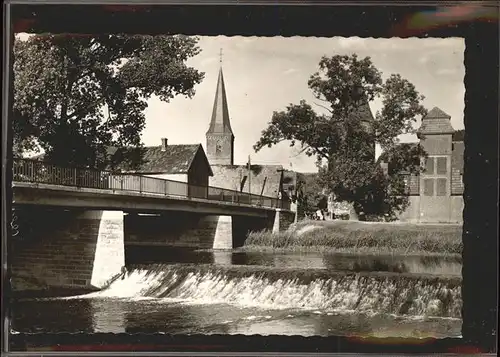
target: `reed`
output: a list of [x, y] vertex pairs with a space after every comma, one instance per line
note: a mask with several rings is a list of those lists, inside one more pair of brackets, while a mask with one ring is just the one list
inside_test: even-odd
[[381, 223], [338, 221], [302, 221], [282, 232], [274, 234], [268, 231], [251, 232], [246, 239], [244, 249], [261, 250], [275, 249], [280, 250], [309, 251], [321, 251], [328, 250], [341, 252], [386, 254], [386, 253], [407, 255], [420, 254], [442, 254], [447, 255], [462, 254], [462, 227], [458, 225], [450, 225], [446, 224], [438, 225], [409, 224], [399, 223]]

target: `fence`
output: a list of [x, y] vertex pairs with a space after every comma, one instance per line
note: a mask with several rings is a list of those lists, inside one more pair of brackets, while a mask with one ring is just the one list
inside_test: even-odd
[[190, 198], [200, 198], [210, 200], [275, 208], [284, 208], [289, 209], [290, 204], [274, 198], [251, 194], [222, 188], [198, 186], [183, 182], [131, 174], [115, 173], [110, 171], [81, 168], [67, 168], [55, 166], [41, 161], [26, 159], [15, 159], [13, 163], [13, 181], [41, 183], [86, 188], [101, 189], [107, 189], [145, 193], [159, 194], [163, 195]]

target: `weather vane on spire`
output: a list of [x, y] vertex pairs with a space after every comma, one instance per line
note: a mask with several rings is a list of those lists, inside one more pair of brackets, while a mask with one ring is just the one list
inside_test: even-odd
[[223, 56], [222, 52], [222, 48], [220, 48], [220, 62], [222, 65], [222, 56]]

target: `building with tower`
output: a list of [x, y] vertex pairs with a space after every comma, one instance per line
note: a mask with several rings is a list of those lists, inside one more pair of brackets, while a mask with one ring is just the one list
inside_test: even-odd
[[264, 165], [249, 162], [241, 164], [234, 164], [235, 135], [232, 130], [222, 66], [220, 66], [210, 122], [206, 135], [206, 146], [207, 156], [211, 166], [213, 174], [210, 178], [210, 186], [219, 187], [273, 198], [282, 197], [286, 206], [293, 206], [290, 201], [295, 194], [294, 190], [298, 185], [292, 185], [290, 181], [297, 180], [297, 175], [290, 175], [289, 171], [284, 169], [282, 165]]
[[234, 163], [234, 142], [235, 138], [231, 127], [226, 93], [222, 67], [221, 67], [219, 71], [215, 96], [210, 124], [206, 136], [207, 154], [209, 161], [212, 165], [227, 165], [232, 166]]
[[[409, 207], [398, 217], [402, 221], [425, 223], [463, 223], [462, 213], [464, 205], [463, 199], [464, 185], [463, 187], [464, 145], [463, 130], [456, 131], [452, 126], [450, 121], [451, 117], [438, 107], [434, 107], [423, 119], [417, 134], [419, 141], [413, 145], [420, 144], [427, 154], [427, 158], [422, 158], [421, 163], [424, 169], [419, 175], [405, 174], [406, 192], [409, 197]], [[386, 170], [390, 170], [390, 162], [384, 162]]]

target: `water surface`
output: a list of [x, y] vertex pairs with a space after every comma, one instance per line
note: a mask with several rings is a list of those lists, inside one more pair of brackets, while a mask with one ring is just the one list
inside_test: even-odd
[[324, 254], [280, 254], [245, 252], [219, 252], [173, 249], [155, 249], [156, 254], [128, 253], [128, 272], [102, 291], [83, 295], [68, 297], [38, 298], [34, 297], [21, 299], [13, 303], [12, 328], [21, 332], [158, 332], [173, 334], [202, 334], [321, 335], [395, 336], [406, 337], [443, 337], [460, 335], [461, 319], [460, 260], [431, 257], [383, 257]]

